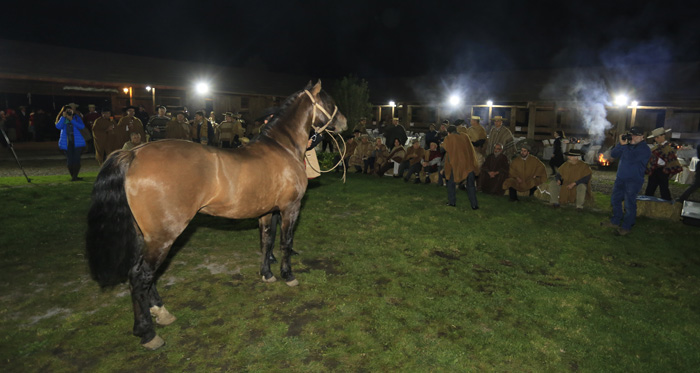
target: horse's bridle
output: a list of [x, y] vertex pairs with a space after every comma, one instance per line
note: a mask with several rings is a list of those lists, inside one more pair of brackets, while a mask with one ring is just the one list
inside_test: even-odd
[[[312, 95], [308, 90], [303, 90], [308, 96], [311, 100], [314, 107], [312, 117], [311, 125], [316, 133], [318, 134], [324, 131], [329, 125], [333, 120], [338, 111], [338, 107], [334, 105], [334, 109], [332, 115], [327, 111], [316, 101]], [[329, 118], [327, 122], [321, 127], [317, 127], [314, 125], [316, 117], [316, 111], [317, 109], [327, 116]]]

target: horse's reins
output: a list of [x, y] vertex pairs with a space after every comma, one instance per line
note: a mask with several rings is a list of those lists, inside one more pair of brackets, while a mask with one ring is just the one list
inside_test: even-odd
[[[337, 142], [331, 131], [327, 130], [327, 128], [334, 119], [339, 107], [335, 106], [332, 115], [319, 104], [308, 90], [303, 90], [310, 99], [314, 108], [313, 109], [311, 125], [317, 135], [326, 132], [334, 142], [337, 148], [341, 149]], [[346, 178], [346, 174], [347, 172], [344, 160], [346, 153], [346, 144], [341, 135], [341, 140], [344, 144], [342, 153], [338, 162], [331, 168], [327, 170], [318, 170], [313, 167], [306, 156], [304, 157], [307, 159], [306, 164], [311, 167], [315, 171], [321, 173], [326, 173], [334, 170], [341, 164], [343, 164], [343, 181], [345, 184]], [[329, 119], [323, 126], [319, 127], [315, 126], [316, 112], [317, 109], [327, 116]]]

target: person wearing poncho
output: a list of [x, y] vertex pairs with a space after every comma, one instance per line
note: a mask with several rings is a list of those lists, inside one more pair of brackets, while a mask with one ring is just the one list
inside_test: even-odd
[[494, 125], [489, 133], [488, 139], [486, 143], [487, 145], [487, 149], [486, 154], [493, 154], [495, 145], [499, 143], [503, 145], [503, 154], [510, 159], [512, 158], [516, 151], [514, 142], [515, 142], [513, 135], [508, 127], [503, 126], [504, 117], [496, 116], [492, 120], [494, 121]]
[[530, 155], [530, 150], [529, 145], [525, 144], [520, 146], [520, 155], [512, 160], [509, 170], [509, 176], [505, 181], [503, 185], [503, 190], [509, 190], [510, 201], [518, 201], [517, 192], [524, 192], [528, 191], [531, 197], [539, 185], [543, 184], [547, 179], [547, 173], [544, 165], [539, 159], [534, 156]]
[[487, 156], [484, 163], [481, 167], [481, 174], [478, 180], [480, 190], [485, 193], [495, 195], [503, 195], [503, 183], [508, 178], [510, 165], [509, 159], [502, 152], [503, 147], [502, 144], [495, 144], [494, 149], [494, 153]]
[[575, 202], [576, 209], [583, 209], [585, 201], [592, 202], [593, 198], [591, 188], [592, 170], [587, 164], [581, 161], [582, 152], [578, 149], [572, 149], [566, 153], [568, 160], [559, 167], [554, 179], [550, 183], [550, 202], [552, 206], [557, 207], [564, 204]]
[[483, 155], [485, 155], [484, 143], [486, 142], [487, 136], [486, 132], [484, 128], [480, 123], [481, 118], [478, 116], [472, 116], [470, 122], [471, 125], [468, 129], [467, 133], [476, 151]]
[[443, 146], [445, 150], [445, 157], [444, 176], [447, 181], [448, 201], [447, 206], [456, 206], [456, 184], [460, 183], [465, 180], [467, 181], [467, 191], [471, 206], [475, 210], [479, 208], [476, 196], [475, 178], [479, 173], [479, 168], [474, 148], [467, 135], [459, 134], [455, 126], [448, 127], [448, 135], [445, 139]]

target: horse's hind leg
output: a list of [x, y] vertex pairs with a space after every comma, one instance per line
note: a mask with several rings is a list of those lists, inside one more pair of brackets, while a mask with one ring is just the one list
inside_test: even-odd
[[129, 273], [129, 278], [134, 314], [134, 321], [133, 334], [141, 338], [141, 342], [144, 347], [148, 349], [155, 350], [163, 345], [164, 341], [156, 334], [150, 312], [153, 282], [155, 269], [145, 261], [141, 256], [138, 261], [132, 268]]
[[151, 285], [149, 292], [149, 302], [150, 306], [149, 310], [151, 315], [155, 317], [155, 320], [158, 325], [165, 326], [172, 324], [177, 318], [169, 312], [164, 306], [156, 287], [156, 280]]
[[274, 244], [275, 229], [272, 223], [273, 213], [270, 213], [259, 218], [259, 225], [261, 249], [263, 256], [260, 272], [263, 282], [275, 282], [276, 280], [270, 269], [271, 256]]
[[298, 282], [292, 272], [290, 257], [296, 253], [293, 249], [293, 241], [294, 229], [300, 210], [300, 202], [298, 204], [286, 210], [281, 213], [282, 220], [281, 243], [281, 248], [283, 255], [281, 266], [281, 275], [288, 286], [297, 286]]

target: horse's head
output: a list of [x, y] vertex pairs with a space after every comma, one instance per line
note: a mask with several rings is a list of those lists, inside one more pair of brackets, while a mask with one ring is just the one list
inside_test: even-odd
[[321, 81], [320, 78], [314, 86], [310, 80], [304, 91], [312, 100], [314, 113], [312, 121], [312, 125], [317, 132], [321, 132], [324, 128], [339, 134], [347, 128], [347, 119], [339, 110], [332, 97], [321, 89]]

